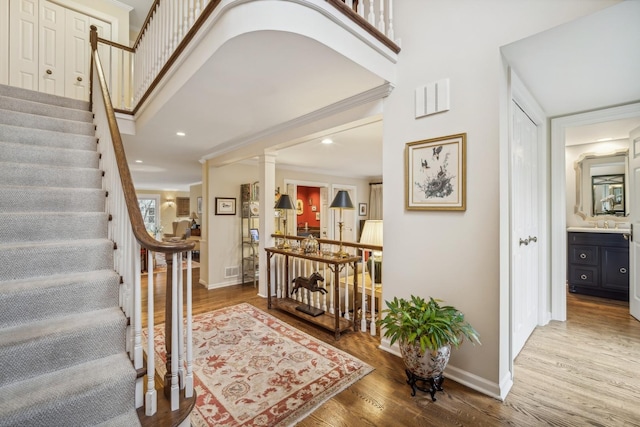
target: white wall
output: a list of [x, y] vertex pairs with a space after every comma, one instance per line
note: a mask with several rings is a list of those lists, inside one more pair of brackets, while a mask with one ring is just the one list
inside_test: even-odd
[[[613, 3], [609, 1], [564, 0], [560, 5], [554, 0], [526, 1], [476, 0], [415, 0], [395, 3], [396, 33], [402, 44], [397, 70], [398, 80], [394, 90], [385, 102], [383, 162], [385, 233], [385, 263], [383, 275], [383, 300], [415, 294], [440, 298], [462, 310], [481, 335], [483, 346], [464, 345], [454, 352], [447, 372], [456, 379], [496, 397], [504, 396], [510, 380], [508, 349], [509, 318], [500, 317], [500, 283], [499, 240], [499, 173], [500, 139], [506, 137], [507, 121], [500, 114], [506, 91], [506, 80], [499, 47], [595, 11]], [[404, 152], [406, 142], [467, 132], [467, 210], [463, 212], [405, 211]], [[451, 111], [419, 119], [414, 119], [414, 91], [417, 86], [449, 77], [451, 90]]]

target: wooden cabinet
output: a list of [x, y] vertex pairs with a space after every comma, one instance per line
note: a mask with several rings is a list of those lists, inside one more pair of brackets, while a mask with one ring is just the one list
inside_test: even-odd
[[629, 300], [629, 252], [628, 241], [622, 233], [574, 232], [568, 232], [568, 283], [570, 292], [620, 300]]
[[[268, 308], [276, 308], [297, 316], [309, 322], [334, 332], [335, 339], [339, 339], [341, 333], [352, 328], [355, 332], [358, 318], [351, 319], [341, 316], [340, 297], [340, 272], [350, 264], [356, 270], [356, 263], [361, 259], [357, 257], [350, 257], [342, 258], [331, 256], [316, 255], [274, 248], [265, 248], [267, 255], [267, 278]], [[329, 300], [331, 307], [330, 313], [325, 313], [318, 315], [311, 315], [300, 311], [301, 302], [289, 297], [291, 291], [289, 285], [291, 280], [290, 273], [290, 261], [297, 258], [327, 265], [334, 276], [332, 280], [333, 294]], [[284, 256], [284, 270], [282, 275], [285, 283], [275, 283], [275, 288], [283, 290], [273, 295], [272, 278], [272, 258], [276, 255]], [[354, 316], [357, 316], [355, 295], [352, 291], [351, 295], [350, 306], [354, 308]], [[353, 286], [358, 290], [358, 278], [356, 274], [353, 279]], [[281, 275], [276, 271], [276, 282]]]

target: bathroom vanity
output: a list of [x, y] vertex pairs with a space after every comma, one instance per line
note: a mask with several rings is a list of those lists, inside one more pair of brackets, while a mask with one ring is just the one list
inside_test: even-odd
[[568, 227], [568, 254], [567, 279], [570, 292], [620, 300], [629, 300], [629, 251], [628, 230], [616, 229], [602, 229], [575, 227]]

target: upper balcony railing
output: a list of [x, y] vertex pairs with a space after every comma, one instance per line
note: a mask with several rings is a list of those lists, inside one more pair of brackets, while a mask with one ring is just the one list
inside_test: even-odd
[[[115, 111], [135, 114], [162, 79], [176, 62], [183, 51], [216, 8], [223, 3], [233, 3], [234, 0], [175, 0], [167, 1], [155, 0], [132, 48], [99, 37], [101, 56], [110, 58], [111, 70], [108, 86]], [[336, 12], [345, 15], [393, 52], [398, 53], [400, 49], [394, 42], [393, 0], [324, 0], [336, 8]], [[311, 3], [315, 0], [305, 0]]]

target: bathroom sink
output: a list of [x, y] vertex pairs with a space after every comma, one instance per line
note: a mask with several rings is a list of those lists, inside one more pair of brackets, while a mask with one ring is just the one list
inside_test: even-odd
[[622, 229], [624, 228], [615, 229], [617, 228], [606, 228], [584, 227], [568, 227], [566, 231], [573, 232], [580, 232], [603, 233], [631, 233], [629, 228]]

